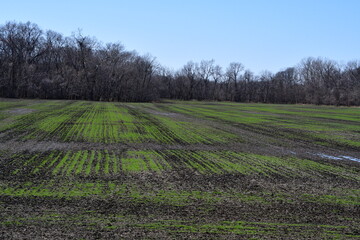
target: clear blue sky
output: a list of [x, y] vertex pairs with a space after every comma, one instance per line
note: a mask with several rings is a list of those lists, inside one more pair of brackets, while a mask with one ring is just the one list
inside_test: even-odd
[[350, 60], [360, 59], [360, 0], [97, 0], [63, 0], [59, 1], [41, 0], [26, 1], [22, 0], [14, 1], [1, 1], [0, 23], [3, 24], [8, 21], [32, 22], [38, 24], [44, 30], [50, 29], [68, 36], [73, 32], [80, 28], [84, 35], [92, 36], [103, 43], [112, 42], [120, 42], [129, 50], [135, 50], [142, 54], [149, 53], [157, 58], [158, 62], [173, 69], [180, 69], [188, 60], [197, 61], [214, 59], [216, 63], [226, 68], [229, 63], [235, 61], [242, 63], [257, 74], [264, 70], [275, 72], [284, 68], [296, 65], [301, 59], [311, 56], [316, 57], [320, 56], [345, 63]]

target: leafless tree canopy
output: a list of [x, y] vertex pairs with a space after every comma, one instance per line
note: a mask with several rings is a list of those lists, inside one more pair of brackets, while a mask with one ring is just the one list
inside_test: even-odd
[[255, 76], [250, 70], [246, 70], [243, 64], [236, 62], [232, 63], [224, 70], [212, 60], [186, 63], [179, 71], [173, 72], [158, 64], [151, 55], [140, 56], [135, 52], [128, 51], [120, 44], [110, 44], [102, 45], [94, 39], [87, 36], [83, 36], [80, 32], [67, 37], [53, 31], [44, 31], [35, 24], [29, 22], [25, 23], [8, 22], [0, 27], [0, 97], [60, 99], [78, 99], [112, 101], [152, 101], [162, 98], [189, 100], [194, 99], [203, 100], [276, 103], [303, 103], [345, 105], [360, 105], [360, 62], [354, 60], [343, 66], [334, 61], [320, 58], [308, 58], [301, 61], [297, 66], [288, 68], [275, 74], [264, 72], [259, 76]]

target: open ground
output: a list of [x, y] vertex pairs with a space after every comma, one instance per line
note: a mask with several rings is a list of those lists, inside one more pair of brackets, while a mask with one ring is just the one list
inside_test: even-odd
[[227, 102], [165, 101], [157, 103], [122, 103], [58, 100], [21, 100], [1, 99], [0, 106], [0, 239], [42, 238], [47, 239], [145, 238], [268, 239], [335, 239], [355, 239], [360, 237], [360, 108], [306, 105], [245, 104]]

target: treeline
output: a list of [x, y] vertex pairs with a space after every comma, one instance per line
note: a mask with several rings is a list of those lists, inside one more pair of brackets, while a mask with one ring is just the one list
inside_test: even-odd
[[258, 76], [248, 70], [240, 63], [230, 63], [227, 68], [223, 69], [212, 60], [204, 61], [197, 63], [189, 62], [176, 72], [168, 70], [156, 62], [154, 57], [148, 55], [142, 56], [133, 51], [128, 51], [120, 44], [101, 44], [94, 39], [83, 35], [79, 33], [66, 37], [54, 31], [44, 31], [35, 24], [29, 22], [25, 23], [8, 22], [0, 27], [0, 97], [59, 99], [75, 99], [109, 101], [152, 101], [163, 98], [189, 100], [193, 99], [202, 100], [277, 103], [303, 103], [345, 105], [360, 105], [360, 61], [355, 61], [342, 65], [334, 61], [320, 58], [308, 58], [303, 60], [297, 65], [276, 73], [264, 72]]

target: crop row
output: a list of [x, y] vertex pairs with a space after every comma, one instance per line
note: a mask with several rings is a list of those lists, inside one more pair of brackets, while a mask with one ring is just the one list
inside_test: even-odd
[[237, 136], [231, 133], [226, 132], [212, 127], [197, 123], [188, 121], [181, 120], [162, 115], [156, 114], [150, 114], [143, 110], [133, 107], [128, 109], [135, 117], [140, 123], [144, 123], [145, 132], [150, 133], [156, 138], [158, 142], [167, 143], [175, 143], [173, 142], [190, 144], [199, 143], [224, 143], [230, 141], [240, 141], [241, 139]]
[[50, 138], [54, 132], [63, 132], [66, 127], [66, 122], [78, 115], [78, 111], [75, 111], [81, 107], [81, 103], [77, 103], [69, 101], [57, 103], [47, 104], [42, 103], [36, 111], [32, 113], [17, 116], [12, 123], [8, 125], [6, 130], [10, 130], [13, 137], [13, 132], [23, 135], [23, 140], [31, 139], [35, 138], [39, 140]]
[[82, 175], [86, 176], [95, 175], [113, 175], [118, 174], [121, 172], [128, 172], [145, 171], [149, 170], [154, 171], [159, 171], [170, 167], [167, 162], [162, 159], [155, 151], [130, 151], [123, 153], [110, 152], [106, 150], [102, 151], [88, 150], [82, 151], [69, 151], [65, 152], [57, 151], [53, 151], [49, 154], [17, 154], [13, 155], [7, 164], [7, 168], [12, 170], [8, 172], [14, 175], [39, 175], [49, 175], [58, 176], [60, 175], [65, 176]]
[[164, 171], [183, 170], [195, 172], [205, 175], [210, 175], [214, 174], [218, 175], [231, 173], [236, 174], [249, 175], [274, 176], [306, 178], [333, 176], [356, 180], [360, 180], [359, 173], [355, 170], [336, 165], [292, 157], [279, 157], [229, 151], [201, 151], [179, 150], [165, 150], [157, 151], [153, 150], [137, 151], [82, 150], [84, 151], [69, 151], [65, 152], [59, 151], [37, 154], [23, 153], [15, 154], [3, 163], [9, 175], [27, 175], [74, 176], [78, 175], [85, 176], [114, 176], [126, 173], [147, 172], [159, 173]]
[[94, 142], [113, 143], [123, 142], [124, 143], [132, 143], [151, 142], [172, 144], [173, 143], [183, 143], [187, 144], [198, 143], [223, 143], [240, 138], [233, 134], [204, 125], [173, 119], [165, 116], [158, 116], [146, 113], [133, 108], [128, 105], [124, 105], [111, 103], [87, 102], [76, 102], [68, 101], [54, 106], [44, 104], [43, 108], [36, 108], [37, 111], [17, 118], [9, 125], [7, 129], [17, 132], [23, 140], [31, 139], [42, 140], [50, 140]]
[[234, 104], [221, 103], [215, 104], [193, 103], [186, 103], [188, 104], [174, 102], [173, 104], [158, 104], [157, 106], [167, 111], [190, 115], [200, 118], [214, 119], [236, 125], [241, 124], [241, 127], [264, 134], [274, 135], [274, 128], [278, 137], [288, 138], [289, 139], [310, 142], [322, 145], [332, 145], [349, 146], [357, 148], [360, 147], [360, 139], [358, 133], [360, 130], [360, 112], [358, 109], [319, 107], [313, 108], [294, 105], [284, 105]]

